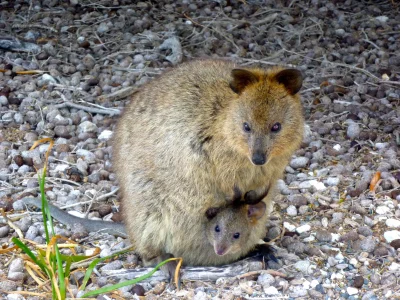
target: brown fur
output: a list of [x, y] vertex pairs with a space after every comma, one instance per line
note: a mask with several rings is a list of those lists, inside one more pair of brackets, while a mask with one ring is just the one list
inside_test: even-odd
[[[291, 156], [302, 140], [303, 128], [303, 117], [299, 96], [295, 94], [300, 86], [296, 76], [290, 78], [291, 73], [280, 78], [281, 67], [269, 70], [257, 69], [246, 69], [252, 77], [246, 78], [246, 72], [231, 71], [237, 67], [234, 63], [217, 60], [201, 60], [183, 64], [152, 81], [134, 95], [117, 125], [113, 150], [113, 164], [121, 186], [124, 218], [127, 231], [137, 251], [146, 260], [167, 253], [183, 257], [186, 264], [199, 265], [216, 265], [232, 262], [252, 249], [259, 239], [265, 235], [265, 222], [270, 212], [275, 182], [281, 175]], [[204, 251], [204, 225], [207, 221], [205, 213], [209, 207], [226, 205], [226, 196], [232, 194], [232, 188], [235, 184], [242, 191], [256, 190], [262, 192], [265, 186], [272, 186], [264, 201], [268, 209], [252, 229], [248, 240], [240, 252], [215, 257]], [[267, 161], [264, 165], [254, 165], [251, 160], [255, 150], [265, 152]], [[243, 130], [243, 122], [251, 122], [252, 136], [247, 135]], [[280, 133], [272, 134], [271, 128], [277, 121], [283, 125]]]

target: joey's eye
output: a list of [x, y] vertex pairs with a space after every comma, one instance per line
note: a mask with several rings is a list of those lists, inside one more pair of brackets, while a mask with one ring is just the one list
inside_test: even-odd
[[220, 232], [220, 229], [218, 225], [216, 225], [215, 230], [215, 232]]
[[238, 239], [240, 237], [240, 233], [235, 233], [233, 236], [234, 239]]
[[246, 132], [250, 132], [251, 130], [251, 129], [250, 125], [246, 122], [244, 123], [243, 124], [243, 130]]
[[271, 127], [271, 131], [276, 133], [280, 131], [281, 129], [281, 124], [278, 122], [276, 123]]

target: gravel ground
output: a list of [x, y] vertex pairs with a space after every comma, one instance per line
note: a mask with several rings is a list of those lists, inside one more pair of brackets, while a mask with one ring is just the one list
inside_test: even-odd
[[[47, 197], [53, 204], [73, 210], [76, 215], [119, 221], [117, 184], [110, 160], [111, 145], [110, 140], [119, 113], [135, 90], [165, 69], [185, 60], [203, 56], [232, 58], [245, 65], [284, 65], [298, 67], [306, 76], [302, 93], [307, 126], [303, 145], [296, 153], [279, 184], [280, 192], [269, 225], [268, 239], [276, 239], [278, 262], [268, 262], [268, 268], [284, 273], [285, 277], [263, 274], [250, 278], [187, 283], [179, 292], [155, 281], [119, 290], [120, 296], [130, 299], [135, 292], [142, 295], [145, 290], [148, 298], [233, 299], [399, 299], [400, 253], [400, 57], [400, 36], [399, 3], [395, 0], [359, 1], [355, 0], [265, 1], [207, 1], [171, 0], [138, 2], [121, 0], [67, 1], [50, 0], [36, 1], [0, 1], [0, 45], [4, 45], [5, 35], [24, 41], [12, 50], [0, 50], [0, 205], [10, 218], [26, 210], [19, 199], [38, 193], [36, 169], [43, 168], [46, 145], [28, 152], [34, 141], [51, 136], [56, 142], [49, 159]], [[0, 288], [3, 299], [25, 299], [19, 295], [3, 293], [12, 290], [30, 291], [35, 284], [24, 270], [23, 260], [9, 254], [0, 256]], [[57, 226], [57, 233], [81, 241], [82, 245], [100, 247], [102, 257], [129, 244], [127, 240]], [[104, 275], [106, 271], [140, 266], [140, 259], [131, 254], [100, 266], [89, 290], [108, 284], [111, 280]], [[45, 242], [39, 214], [29, 213], [14, 222], [28, 239], [40, 243]], [[0, 228], [0, 240], [3, 246], [10, 245], [10, 238], [17, 235], [15, 229], [3, 223]], [[71, 283], [72, 293], [77, 293], [77, 284], [83, 275], [77, 271]], [[76, 250], [83, 253], [86, 249], [82, 246]], [[380, 180], [370, 186], [372, 178]]]

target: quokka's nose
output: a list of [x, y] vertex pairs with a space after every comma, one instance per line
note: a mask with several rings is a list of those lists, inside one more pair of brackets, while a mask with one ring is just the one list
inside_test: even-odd
[[263, 153], [257, 153], [253, 154], [252, 158], [252, 162], [256, 165], [261, 165], [265, 164], [266, 160], [266, 155]]

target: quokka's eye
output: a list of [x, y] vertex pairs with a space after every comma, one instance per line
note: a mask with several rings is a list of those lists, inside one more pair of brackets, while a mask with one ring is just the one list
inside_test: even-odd
[[243, 125], [243, 130], [246, 132], [250, 132], [251, 130], [251, 129], [250, 125], [246, 122], [244, 122]]
[[238, 239], [240, 237], [240, 233], [235, 233], [233, 236], [234, 239]]
[[281, 129], [281, 124], [278, 122], [276, 123], [271, 127], [271, 131], [276, 133], [280, 131]]
[[220, 232], [220, 229], [218, 225], [216, 225], [215, 230], [215, 232]]

